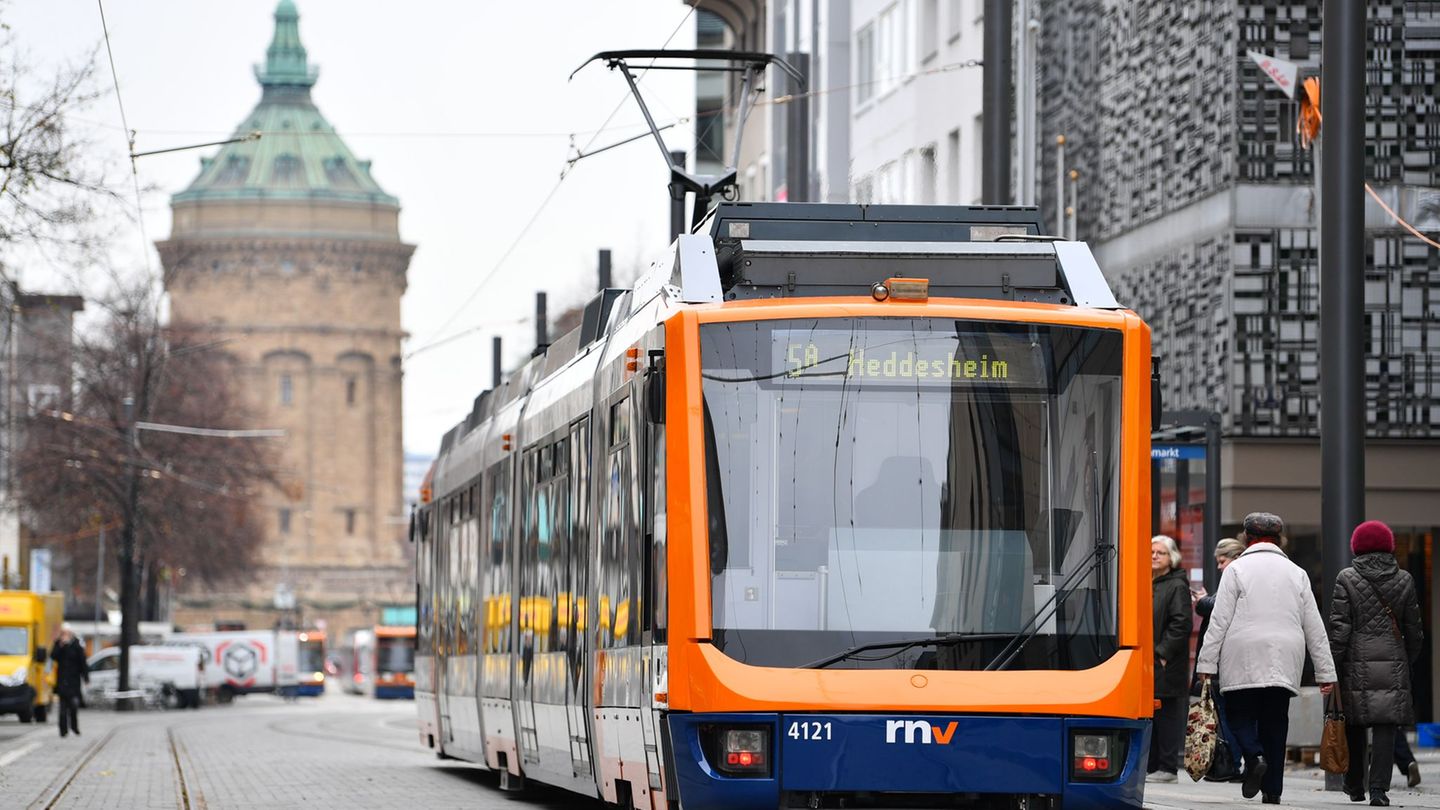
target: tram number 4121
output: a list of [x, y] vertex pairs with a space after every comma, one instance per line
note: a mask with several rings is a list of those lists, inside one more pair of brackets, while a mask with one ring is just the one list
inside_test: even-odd
[[789, 726], [787, 734], [791, 739], [811, 741], [832, 740], [832, 722], [818, 722], [794, 721]]

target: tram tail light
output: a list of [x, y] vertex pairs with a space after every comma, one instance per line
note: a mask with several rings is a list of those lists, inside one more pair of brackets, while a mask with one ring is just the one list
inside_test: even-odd
[[1071, 741], [1072, 759], [1072, 779], [1079, 781], [1107, 781], [1116, 778], [1123, 768], [1125, 757], [1125, 739], [1117, 732], [1073, 732]]

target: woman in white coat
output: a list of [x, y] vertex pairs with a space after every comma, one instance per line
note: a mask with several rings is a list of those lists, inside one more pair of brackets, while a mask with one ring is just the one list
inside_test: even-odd
[[1321, 691], [1328, 695], [1337, 679], [1326, 631], [1314, 598], [1308, 575], [1286, 557], [1279, 544], [1285, 526], [1280, 518], [1270, 513], [1251, 513], [1244, 520], [1245, 553], [1229, 565], [1221, 581], [1196, 668], [1202, 680], [1218, 674], [1229, 724], [1246, 762], [1242, 793], [1247, 799], [1263, 791], [1263, 802], [1278, 804], [1282, 790], [1289, 700], [1298, 693], [1305, 655], [1309, 651]]

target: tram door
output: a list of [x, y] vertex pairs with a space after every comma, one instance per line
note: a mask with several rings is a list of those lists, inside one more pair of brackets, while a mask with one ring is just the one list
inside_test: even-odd
[[548, 545], [551, 528], [549, 487], [539, 482], [544, 475], [541, 458], [549, 453], [549, 447], [539, 447], [526, 452], [522, 464], [522, 494], [524, 505], [519, 560], [519, 668], [515, 701], [518, 720], [518, 741], [522, 763], [529, 765], [538, 764], [540, 760], [535, 704], [536, 659], [543, 654], [543, 601], [541, 546]]
[[438, 524], [440, 529], [434, 547], [434, 583], [438, 597], [436, 653], [434, 660], [434, 685], [441, 740], [446, 744], [454, 742], [454, 729], [449, 710], [450, 669], [454, 655], [455, 621], [455, 598], [451, 559], [454, 553], [453, 546], [457, 538], [459, 505], [454, 495], [439, 504]]
[[566, 562], [567, 598], [563, 599], [562, 641], [566, 662], [565, 696], [570, 753], [573, 772], [579, 777], [593, 773], [589, 744], [590, 737], [585, 699], [588, 690], [586, 632], [588, 576], [591, 543], [589, 530], [590, 522], [590, 422], [585, 418], [572, 425], [569, 445], [572, 474], [568, 481], [571, 510], [571, 546]]

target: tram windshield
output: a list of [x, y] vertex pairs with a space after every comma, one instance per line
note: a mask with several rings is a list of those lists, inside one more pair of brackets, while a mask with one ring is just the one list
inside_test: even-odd
[[413, 638], [405, 637], [383, 637], [376, 640], [376, 661], [377, 671], [383, 674], [400, 673], [409, 673], [414, 671], [415, 648]]
[[1113, 330], [978, 321], [829, 318], [706, 324], [701, 333], [714, 645], [733, 658], [758, 666], [911, 669], [1082, 669], [1102, 662], [1116, 651], [1116, 560], [1122, 337]]
[[300, 642], [298, 646], [298, 657], [297, 670], [302, 673], [322, 672], [324, 668], [325, 651], [323, 641], [315, 639]]

